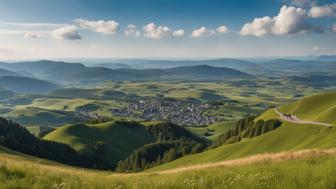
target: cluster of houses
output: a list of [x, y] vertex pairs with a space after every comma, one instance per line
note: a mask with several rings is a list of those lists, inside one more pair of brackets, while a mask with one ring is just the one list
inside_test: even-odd
[[174, 99], [166, 100], [154, 98], [150, 99], [142, 99], [135, 102], [129, 103], [127, 107], [121, 108], [116, 108], [111, 110], [114, 116], [123, 117], [130, 117], [142, 119], [148, 121], [166, 120], [179, 125], [188, 126], [202, 126], [214, 123], [214, 122], [221, 121], [216, 117], [208, 114], [212, 111], [217, 107], [213, 105], [208, 104], [196, 103], [192, 103], [187, 101]]
[[75, 116], [76, 119], [84, 122], [103, 122], [109, 120], [109, 117], [100, 115], [94, 112], [86, 111], [76, 111]]

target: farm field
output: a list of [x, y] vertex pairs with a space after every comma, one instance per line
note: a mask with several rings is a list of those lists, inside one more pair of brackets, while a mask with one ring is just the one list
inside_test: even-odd
[[[22, 96], [0, 102], [0, 111], [4, 111], [4, 116], [8, 117], [26, 126], [32, 126], [55, 127], [80, 121], [74, 118], [76, 114], [80, 117], [79, 112], [94, 114], [113, 120], [123, 119], [140, 121], [145, 119], [136, 116], [115, 114], [112, 113], [113, 109], [127, 109], [130, 104], [136, 99], [140, 98], [155, 99], [159, 96], [161, 98], [171, 98], [193, 104], [208, 104], [215, 103], [217, 107], [209, 111], [203, 113], [208, 116], [216, 117], [228, 122], [239, 119], [249, 114], [259, 114], [268, 106], [272, 106], [295, 100], [294, 96], [298, 94], [306, 96], [313, 94], [318, 93], [318, 89], [301, 87], [297, 85], [290, 88], [282, 81], [284, 87], [266, 84], [271, 81], [264, 79], [255, 80], [255, 87], [241, 85], [237, 85], [234, 81], [227, 83], [212, 82], [208, 83], [186, 82], [125, 82], [105, 82], [96, 86], [95, 89], [83, 89], [69, 88], [53, 91], [49, 95], [39, 96]], [[140, 111], [134, 111], [135, 114], [140, 114]], [[263, 89], [267, 87], [267, 92]]]

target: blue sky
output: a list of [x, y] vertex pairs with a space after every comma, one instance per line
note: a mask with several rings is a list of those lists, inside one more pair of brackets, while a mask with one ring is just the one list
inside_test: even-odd
[[233, 0], [75, 0], [0, 0], [0, 59], [82, 58], [161, 57], [248, 57], [275, 56], [295, 56], [329, 54], [336, 54], [336, 0], [330, 0]]

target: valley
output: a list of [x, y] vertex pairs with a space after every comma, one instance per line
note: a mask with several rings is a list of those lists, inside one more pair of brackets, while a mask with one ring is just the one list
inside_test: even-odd
[[[1, 85], [3, 95], [0, 101], [0, 111], [4, 120], [1, 146], [3, 146], [1, 159], [0, 180], [12, 175], [21, 174], [21, 176], [13, 176], [13, 180], [20, 180], [19, 184], [31, 184], [29, 178], [49, 169], [57, 170], [42, 177], [59, 177], [57, 184], [38, 180], [37, 187], [54, 185], [60, 187], [66, 186], [70, 188], [89, 188], [87, 184], [82, 184], [82, 177], [88, 180], [88, 184], [101, 188], [135, 188], [131, 183], [136, 181], [140, 188], [173, 187], [182, 186], [186, 188], [221, 187], [235, 188], [226, 181], [234, 179], [231, 183], [239, 182], [237, 189], [245, 186], [252, 182], [265, 182], [265, 186], [275, 186], [281, 189], [282, 183], [275, 181], [266, 181], [261, 178], [243, 181], [238, 179], [237, 174], [244, 174], [248, 177], [258, 174], [264, 174], [262, 170], [268, 170], [269, 180], [278, 176], [291, 183], [293, 187], [306, 185], [306, 175], [296, 186], [287, 175], [299, 176], [299, 171], [289, 171], [291, 167], [307, 171], [313, 168], [308, 162], [314, 161], [314, 168], [323, 170], [334, 164], [335, 126], [334, 112], [336, 99], [333, 82], [329, 82], [331, 77], [327, 77], [325, 82], [302, 79], [306, 75], [291, 77], [284, 72], [274, 77], [260, 73], [223, 76], [223, 69], [216, 70], [217, 67], [199, 66], [185, 67], [162, 69], [165, 75], [173, 70], [175, 75], [155, 77], [137, 80], [108, 78], [99, 79], [94, 75], [83, 79], [54, 81], [48, 80], [53, 89], [37, 84], [42, 88], [31, 90], [17, 90], [6, 85]], [[97, 75], [115, 73], [123, 70], [104, 69], [69, 63], [48, 61], [45, 68], [41, 67], [41, 61], [33, 63], [19, 63], [34, 71], [29, 75], [37, 75], [33, 82], [40, 81], [45, 77], [53, 78], [43, 71], [57, 67], [69, 70], [74, 66], [87, 70], [94, 69]], [[40, 151], [49, 146], [51, 153], [68, 153], [68, 158], [64, 159], [60, 156], [51, 156], [48, 152]], [[127, 73], [153, 73], [153, 69], [135, 70], [128, 68]], [[24, 172], [25, 162], [38, 167], [37, 171]], [[158, 183], [138, 181], [146, 177], [158, 179]], [[28, 139], [32, 141], [31, 145], [41, 145], [41, 148], [31, 148], [23, 142]], [[13, 125], [11, 121], [19, 124], [17, 130], [5, 130]], [[315, 186], [326, 186], [330, 180], [325, 180]], [[167, 174], [171, 175], [172, 180], [164, 178]], [[11, 71], [17, 70], [12, 62]], [[202, 177], [203, 181], [199, 182], [194, 179]], [[98, 182], [95, 177], [105, 178]], [[185, 72], [190, 73], [189, 77], [184, 77]], [[13, 164], [12, 158], [20, 161]], [[22, 84], [29, 89], [31, 85]], [[32, 82], [24, 78], [23, 82]], [[330, 179], [335, 175], [330, 172]], [[21, 140], [14, 138], [24, 136]], [[35, 64], [39, 66], [36, 72]], [[69, 74], [75, 74], [73, 69]]]

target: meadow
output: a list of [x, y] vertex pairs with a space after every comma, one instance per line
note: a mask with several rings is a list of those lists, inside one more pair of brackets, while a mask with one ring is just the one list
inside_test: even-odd
[[246, 188], [258, 189], [263, 188], [286, 188], [290, 189], [303, 188], [311, 189], [320, 188], [335, 188], [336, 184], [335, 180], [336, 176], [336, 165], [335, 150], [307, 150], [294, 153], [284, 152], [281, 154], [265, 154], [264, 156], [252, 157], [238, 160], [235, 162], [224, 162], [202, 167], [191, 167], [185, 170], [172, 170], [168, 172], [139, 173], [133, 174], [120, 174], [104, 171], [97, 171], [66, 166], [48, 161], [22, 155], [5, 149], [1, 149], [0, 164], [0, 176], [1, 188], [7, 189], [12, 188], [47, 188], [90, 189], [94, 188], [129, 189], [137, 188], [141, 189], [168, 188], [198, 189], [209, 188], [235, 188], [239, 189]]

